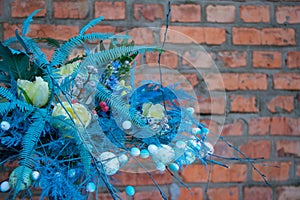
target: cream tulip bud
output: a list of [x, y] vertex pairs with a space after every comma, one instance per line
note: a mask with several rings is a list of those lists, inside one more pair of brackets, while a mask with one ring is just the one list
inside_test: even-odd
[[17, 81], [18, 89], [18, 94], [22, 96], [27, 102], [32, 104], [33, 105], [38, 107], [42, 107], [46, 105], [48, 102], [49, 97], [50, 93], [49, 89], [48, 82], [44, 81], [41, 77], [35, 77], [35, 81], [31, 82], [32, 81], [18, 79]]

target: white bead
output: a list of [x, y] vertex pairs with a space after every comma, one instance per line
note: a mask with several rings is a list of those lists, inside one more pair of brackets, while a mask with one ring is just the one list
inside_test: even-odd
[[110, 152], [104, 152], [100, 154], [99, 159], [102, 163], [103, 167], [104, 170], [107, 175], [113, 175], [118, 172], [120, 165], [118, 158], [116, 155]]
[[8, 181], [5, 181], [1, 183], [0, 188], [1, 192], [6, 192], [10, 189], [10, 185]]
[[40, 175], [41, 174], [37, 171], [33, 171], [31, 175], [32, 180], [36, 181], [37, 180], [39, 179]]
[[156, 145], [152, 144], [148, 146], [148, 150], [151, 154], [155, 153], [158, 149], [158, 147]]
[[136, 156], [135, 157], [140, 155], [140, 150], [138, 148], [134, 147], [132, 148], [131, 148], [130, 153], [132, 156]]
[[10, 123], [6, 121], [2, 121], [0, 125], [2, 130], [6, 131], [10, 129]]
[[130, 129], [132, 125], [133, 124], [129, 121], [127, 120], [123, 122], [122, 125], [123, 129], [126, 130]]
[[193, 107], [190, 107], [186, 108], [186, 110], [189, 114], [193, 114], [194, 112], [194, 108]]
[[95, 185], [93, 182], [89, 182], [86, 187], [86, 191], [89, 192], [94, 192], [96, 190], [96, 186]]
[[197, 134], [200, 133], [201, 129], [197, 127], [198, 128], [193, 128], [192, 131], [193, 134]]
[[180, 149], [184, 149], [186, 147], [186, 143], [183, 141], [180, 140], [176, 142], [176, 147]]
[[166, 170], [166, 167], [164, 163], [160, 162], [159, 161], [156, 165], [156, 169], [162, 172]]
[[124, 63], [127, 65], [130, 63], [127, 59]]

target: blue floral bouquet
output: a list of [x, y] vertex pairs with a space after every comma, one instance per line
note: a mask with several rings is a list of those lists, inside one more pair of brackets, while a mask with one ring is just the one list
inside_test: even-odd
[[[193, 115], [194, 111], [193, 107], [183, 107], [183, 101], [195, 100], [182, 90], [177, 90], [176, 86], [164, 87], [161, 83], [146, 81], [137, 87], [134, 76], [135, 62], [136, 56], [145, 52], [152, 51], [164, 52], [160, 48], [134, 45], [127, 35], [117, 35], [106, 33], [93, 33], [87, 34], [86, 31], [101, 21], [102, 17], [93, 20], [81, 29], [78, 35], [61, 44], [56, 40], [49, 38], [31, 38], [27, 36], [30, 22], [38, 10], [30, 15], [23, 23], [22, 31], [16, 30], [15, 37], [10, 38], [0, 44], [0, 119], [1, 123], [0, 136], [1, 165], [11, 162], [16, 161], [18, 165], [5, 180], [1, 180], [1, 192], [7, 192], [11, 198], [32, 196], [32, 190], [40, 188], [40, 199], [86, 199], [89, 193], [97, 192], [99, 188], [107, 189], [114, 199], [120, 199], [119, 192], [113, 185], [112, 176], [122, 170], [133, 172], [146, 172], [151, 177], [151, 171], [156, 170], [172, 174], [187, 165], [192, 164], [197, 158], [204, 164], [211, 160], [207, 159], [213, 152], [213, 145], [208, 141], [209, 130], [195, 119]], [[38, 45], [39, 41], [56, 48], [53, 57], [49, 61]], [[85, 53], [74, 58], [69, 56], [73, 49], [84, 47]], [[98, 50], [90, 50], [85, 44], [94, 41], [99, 41]], [[135, 192], [133, 186], [126, 186], [125, 191], [131, 197]], [[154, 183], [160, 191], [163, 199], [167, 198], [153, 178]]]

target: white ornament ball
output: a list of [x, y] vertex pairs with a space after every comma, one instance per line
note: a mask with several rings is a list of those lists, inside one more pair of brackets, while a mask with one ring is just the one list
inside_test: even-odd
[[10, 189], [10, 185], [8, 181], [5, 181], [1, 183], [0, 187], [0, 191], [2, 192], [6, 192]]
[[104, 170], [107, 175], [113, 175], [118, 172], [119, 168], [120, 168], [120, 164], [117, 156], [114, 154], [110, 152], [105, 152], [101, 153], [98, 159], [102, 162]]
[[124, 130], [128, 130], [132, 127], [132, 123], [129, 121], [127, 120], [123, 122], [122, 125], [122, 126]]
[[93, 182], [89, 182], [86, 187], [86, 191], [89, 192], [94, 192], [96, 190], [96, 186], [95, 185]]
[[36, 181], [37, 180], [39, 179], [40, 175], [41, 174], [37, 171], [33, 171], [31, 175], [32, 180]]
[[127, 155], [125, 154], [121, 154], [118, 158], [118, 159], [120, 163], [121, 166], [122, 164], [122, 166], [126, 164], [128, 161], [129, 160]]
[[167, 145], [162, 145], [155, 153], [152, 157], [155, 162], [161, 162], [165, 164], [169, 163], [173, 161], [175, 157], [175, 152], [173, 148]]
[[164, 163], [160, 162], [159, 161], [156, 165], [156, 169], [162, 172], [166, 170], [166, 167]]
[[158, 147], [156, 145], [152, 144], [148, 146], [148, 151], [152, 154], [154, 154], [158, 149]]
[[10, 123], [6, 121], [2, 121], [0, 125], [2, 130], [6, 131], [10, 129]]
[[140, 155], [140, 150], [138, 148], [134, 147], [132, 149], [131, 147], [130, 154], [135, 157]]

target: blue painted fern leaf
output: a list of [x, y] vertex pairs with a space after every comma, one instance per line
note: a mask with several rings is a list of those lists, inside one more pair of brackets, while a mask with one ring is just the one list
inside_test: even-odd
[[105, 17], [101, 16], [97, 18], [92, 20], [80, 30], [79, 35], [83, 35], [86, 31], [94, 26], [103, 20], [104, 18]]
[[23, 36], [27, 34], [30, 30], [29, 29], [31, 21], [32, 23], [33, 17], [34, 16], [43, 9], [39, 9], [34, 11], [27, 17], [27, 19], [23, 22], [22, 27], [22, 34]]

